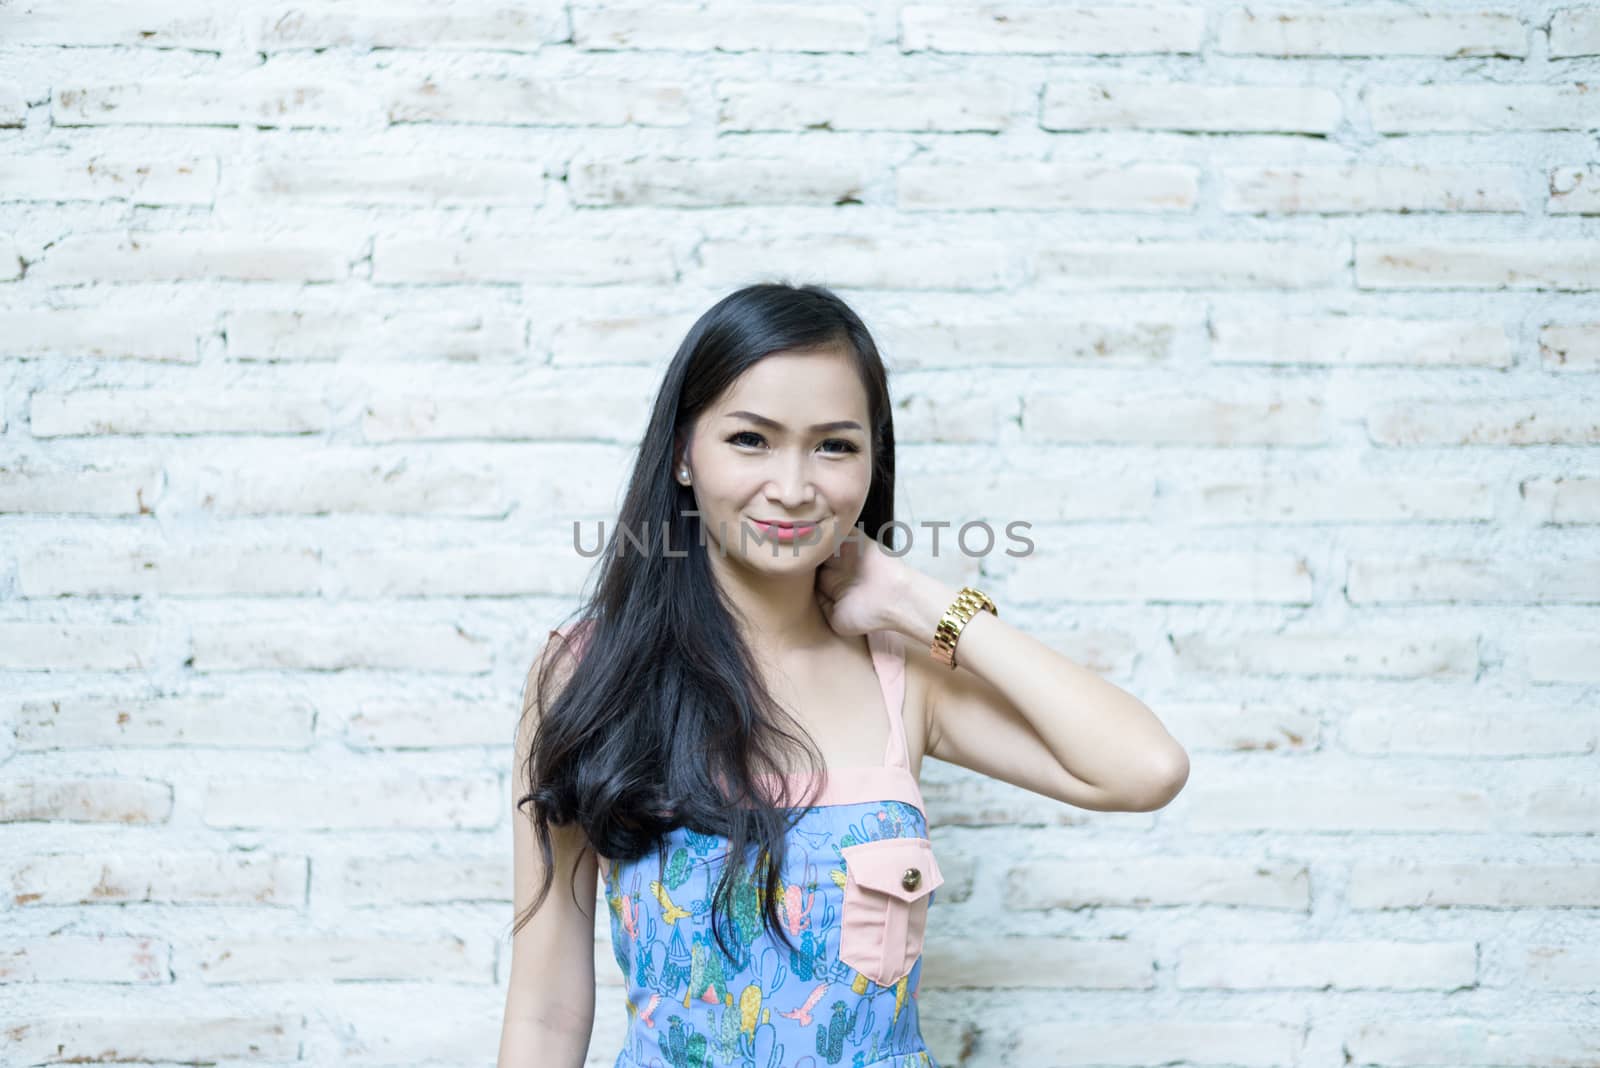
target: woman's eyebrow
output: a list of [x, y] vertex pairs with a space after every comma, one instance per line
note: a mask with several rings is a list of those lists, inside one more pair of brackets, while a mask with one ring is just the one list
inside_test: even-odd
[[[740, 410], [725, 413], [725, 418], [744, 418], [756, 423], [776, 430], [783, 431], [787, 429], [781, 423], [761, 415], [749, 411]], [[857, 422], [850, 419], [816, 424], [809, 428], [813, 432], [851, 429], [860, 431], [864, 428]]]

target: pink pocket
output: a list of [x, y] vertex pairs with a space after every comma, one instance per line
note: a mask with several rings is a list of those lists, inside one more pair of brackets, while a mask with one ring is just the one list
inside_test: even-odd
[[842, 962], [880, 985], [891, 985], [910, 972], [922, 950], [928, 914], [928, 894], [944, 882], [928, 838], [910, 837], [873, 840], [841, 849], [846, 868], [839, 956]]

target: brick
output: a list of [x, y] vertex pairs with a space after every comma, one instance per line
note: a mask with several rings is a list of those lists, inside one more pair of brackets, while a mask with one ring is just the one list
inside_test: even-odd
[[[1082, 811], [992, 778], [964, 774], [953, 780], [926, 778], [920, 786], [930, 821], [934, 826], [971, 828], [1009, 825], [1053, 827], [1077, 825], [1088, 819]], [[1148, 829], [1154, 822], [1151, 814], [1127, 812], [1108, 816], [1097, 812], [1095, 819], [1125, 830]]]
[[1349, 907], [1362, 910], [1391, 910], [1425, 908], [1579, 908], [1600, 907], [1600, 865], [1587, 864], [1489, 863], [1479, 859], [1466, 863], [1374, 859], [1357, 862], [1352, 869], [1346, 894]]
[[144, 671], [155, 668], [159, 634], [157, 626], [132, 623], [110, 624], [60, 622], [0, 622], [0, 669], [23, 671]]
[[1049, 600], [1070, 603], [1169, 603], [1308, 604], [1312, 602], [1312, 580], [1306, 560], [1292, 553], [1172, 551], [1141, 566], [1132, 565], [1115, 551], [1102, 554], [1075, 552], [1058, 562], [1047, 575], [1033, 576], [1024, 588], [1013, 590], [1010, 596], [1023, 601]]
[[166, 485], [163, 468], [157, 463], [123, 465], [104, 461], [88, 463], [82, 466], [47, 465], [22, 457], [14, 465], [0, 466], [0, 514], [49, 514], [57, 518], [74, 515], [135, 516], [153, 513], [164, 497]]
[[1239, 775], [1220, 785], [1192, 784], [1184, 789], [1181, 819], [1186, 830], [1203, 833], [1222, 832], [1292, 831], [1299, 833], [1400, 832], [1423, 833], [1508, 831], [1516, 824], [1503, 793], [1461, 785], [1420, 785], [1409, 779], [1395, 783], [1365, 775], [1357, 785], [1346, 778], [1332, 784], [1309, 781], [1304, 777], [1243, 780]]
[[515, 718], [500, 701], [458, 699], [417, 701], [398, 699], [365, 701], [345, 725], [343, 736], [345, 743], [354, 749], [425, 749], [466, 746], [500, 746], [512, 743], [516, 726]]
[[678, 269], [672, 250], [659, 242], [613, 238], [555, 238], [549, 235], [530, 235], [523, 237], [437, 238], [377, 238], [373, 256], [373, 282], [380, 284], [443, 284], [466, 283], [578, 286], [626, 283], [670, 283], [677, 279]]
[[1355, 251], [1356, 284], [1363, 289], [1543, 289], [1576, 291], [1600, 289], [1600, 244], [1578, 240], [1393, 243], [1357, 240]]
[[1508, 823], [1509, 830], [1525, 833], [1551, 834], [1558, 833], [1593, 834], [1600, 831], [1600, 790], [1588, 782], [1581, 785], [1561, 785], [1529, 790], [1523, 803], [1513, 804]]
[[232, 388], [227, 390], [89, 388], [64, 391], [34, 391], [29, 408], [30, 429], [35, 437], [168, 434], [181, 435], [228, 433], [275, 434], [307, 434], [327, 429], [330, 416], [326, 399], [314, 393], [264, 389]]
[[1453, 167], [1418, 164], [1408, 165], [1350, 164], [1324, 165], [1227, 167], [1222, 170], [1221, 203], [1224, 211], [1240, 213], [1327, 214], [1379, 212], [1433, 212], [1518, 213], [1524, 210], [1518, 169], [1507, 167]]
[[75, 0], [46, 7], [0, 10], [0, 37], [10, 46], [117, 46], [221, 52], [226, 38], [218, 9], [210, 3], [181, 0], [151, 10], [112, 2]]
[[1064, 989], [1153, 990], [1156, 965], [1149, 947], [1112, 940], [1011, 936], [958, 939], [928, 939], [924, 949], [922, 975], [931, 989], [946, 990], [983, 989]]
[[1600, 443], [1600, 403], [1579, 398], [1553, 397], [1506, 400], [1444, 402], [1436, 397], [1378, 403], [1367, 415], [1368, 436], [1375, 444], [1393, 446], [1506, 446], [1579, 445]]
[[1376, 755], [1398, 753], [1425, 755], [1455, 755], [1484, 758], [1584, 754], [1600, 751], [1600, 715], [1578, 708], [1481, 707], [1437, 709], [1407, 707], [1403, 716], [1397, 716], [1393, 707], [1387, 703], [1354, 709], [1347, 715], [1341, 738], [1349, 751]]
[[691, 117], [687, 93], [681, 84], [663, 82], [571, 77], [538, 79], [481, 77], [452, 79], [439, 83], [430, 79], [386, 92], [382, 101], [390, 123], [457, 123], [528, 126], [620, 127], [624, 126], [677, 127], [689, 124]]
[[18, 84], [0, 82], [0, 128], [21, 128], [25, 126], [28, 104], [22, 89]]
[[404, 205], [422, 207], [451, 204], [511, 205], [531, 210], [545, 204], [549, 175], [544, 165], [536, 161], [375, 155], [345, 157], [292, 157], [257, 161], [247, 165], [244, 186], [252, 203], [283, 204]]
[[1304, 913], [1310, 911], [1310, 871], [1304, 863], [1278, 860], [1267, 861], [1201, 856], [1124, 857], [1107, 856], [1090, 863], [1038, 860], [1012, 867], [1006, 874], [1003, 903], [1010, 910], [1183, 907], [1205, 905], [1276, 909]]
[[[219, 163], [215, 157], [198, 157], [139, 159], [78, 152], [71, 154], [37, 152], [0, 158], [0, 201], [31, 201], [53, 203], [72, 201], [125, 201], [140, 205], [211, 205], [219, 177]], [[6, 16], [0, 9], [0, 21]]]
[[1179, 989], [1236, 990], [1307, 989], [1318, 990], [1408, 990], [1455, 991], [1475, 986], [1478, 980], [1477, 943], [1470, 941], [1395, 942], [1387, 940], [1248, 942], [1189, 942], [1179, 949], [1176, 982]]
[[1393, 134], [1432, 132], [1491, 132], [1535, 130], [1582, 130], [1594, 128], [1600, 87], [1581, 82], [1562, 84], [1491, 84], [1459, 82], [1415, 85], [1368, 85], [1361, 94], [1375, 132]]
[[940, 5], [908, 5], [900, 9], [900, 44], [905, 52], [1005, 53], [1119, 55], [1147, 53], [1199, 53], [1205, 36], [1205, 13], [1202, 7], [1169, 5], [1130, 7], [1061, 7], [992, 3], [974, 7], [952, 7]]
[[353, 783], [351, 777], [265, 779], [236, 777], [208, 782], [203, 804], [203, 820], [207, 827], [304, 830], [397, 829], [485, 829], [495, 826], [501, 815], [499, 783], [494, 775], [454, 776], [391, 775]]
[[896, 170], [897, 206], [902, 210], [972, 211], [993, 209], [1032, 210], [1192, 212], [1198, 203], [1198, 168], [1187, 164], [1090, 164], [999, 161], [990, 163], [909, 165]]
[[1143, 316], [1126, 320], [1085, 318], [1050, 313], [955, 318], [934, 312], [905, 321], [881, 321], [874, 326], [880, 350], [895, 372], [943, 367], [977, 371], [993, 367], [1013, 366], [1047, 368], [1069, 365], [1134, 367], [1163, 365], [1173, 358], [1175, 340], [1186, 324], [1181, 317]]
[[1124, 129], [1208, 132], [1274, 132], [1324, 134], [1332, 132], [1342, 121], [1342, 106], [1337, 95], [1327, 89], [1287, 86], [1204, 85], [1184, 82], [1050, 82], [1045, 85], [1039, 122], [1045, 130]]
[[198, 339], [211, 331], [200, 311], [184, 311], [173, 307], [154, 311], [97, 306], [0, 309], [0, 354], [12, 357], [135, 359], [194, 365], [199, 359]]
[[310, 282], [328, 282], [348, 278], [350, 263], [359, 258], [359, 240], [343, 241], [325, 236], [269, 233], [129, 230], [119, 232], [70, 234], [54, 244], [29, 270], [29, 275], [49, 284], [173, 282], [207, 280]]
[[0, 785], [0, 823], [52, 821], [92, 823], [155, 824], [169, 821], [173, 806], [173, 788], [170, 784], [146, 779], [87, 778], [31, 779], [14, 776]]
[[1523, 505], [1523, 515], [1541, 524], [1552, 525], [1600, 523], [1600, 478], [1570, 477], [1535, 477], [1519, 482], [1518, 489]]
[[258, 33], [260, 50], [269, 53], [299, 49], [355, 48], [359, 49], [480, 50], [538, 53], [545, 45], [561, 43], [567, 36], [562, 4], [547, 2], [467, 5], [465, 10], [442, 9], [425, 4], [332, 7], [272, 6], [260, 18]]
[[609, 373], [597, 376], [574, 371], [562, 378], [520, 387], [509, 381], [465, 392], [444, 386], [424, 392], [409, 385], [404, 392], [379, 388], [369, 392], [361, 424], [363, 439], [375, 442], [480, 438], [550, 441], [567, 440], [613, 441], [630, 445], [637, 430], [619, 424], [615, 413], [648, 407], [659, 384], [642, 375]]
[[1219, 290], [1275, 288], [1288, 289], [1344, 284], [1348, 276], [1349, 250], [1344, 243], [1303, 244], [1287, 241], [1208, 240], [1151, 240], [1052, 244], [1039, 248], [1034, 257], [1040, 282], [1094, 288]]
[[1509, 982], [1517, 989], [1554, 990], [1582, 993], [1592, 990], [1592, 977], [1600, 967], [1600, 948], [1590, 945], [1550, 944], [1546, 943], [1515, 947], [1511, 950], [1507, 970]]
[[316, 595], [320, 590], [320, 551], [306, 546], [211, 545], [173, 546], [164, 540], [124, 539], [115, 544], [99, 544], [83, 539], [57, 539], [41, 546], [18, 548], [18, 587], [24, 597], [195, 596], [237, 596]]
[[716, 126], [721, 131], [740, 130], [843, 131], [866, 130], [922, 132], [998, 132], [1011, 128], [1025, 104], [1021, 86], [996, 80], [826, 81], [716, 81], [717, 109]]
[[442, 672], [452, 674], [480, 674], [490, 670], [491, 654], [484, 638], [467, 633], [458, 626], [447, 623], [431, 624], [387, 625], [380, 630], [299, 623], [289, 627], [281, 623], [236, 623], [221, 629], [197, 630], [193, 636], [192, 666], [202, 672], [270, 669], [313, 671], [337, 671], [359, 669]]
[[164, 984], [170, 981], [170, 946], [149, 937], [106, 935], [75, 935], [54, 933], [45, 937], [15, 937], [0, 939], [0, 982], [19, 983], [99, 983]]
[[826, 280], [828, 285], [850, 288], [999, 290], [1021, 282], [1022, 268], [1012, 247], [1004, 242], [973, 239], [951, 241], [909, 240], [891, 235], [827, 233], [801, 238], [752, 237], [739, 239], [707, 239], [697, 247], [700, 269], [697, 281], [709, 284], [743, 284], [770, 271], [774, 263], [793, 264], [790, 273], [793, 281]]
[[[1006, 528], [1013, 521], [1034, 523], [1089, 519], [1149, 519], [1153, 514], [1157, 487], [1154, 477], [1128, 478], [1083, 476], [1073, 478], [1070, 493], [1063, 493], [1060, 475], [997, 470], [983, 473], [951, 472], [916, 473], [913, 482], [917, 499], [950, 501], [961, 512], [942, 510], [938, 517], [921, 520], [901, 519], [910, 526], [917, 541], [930, 541], [937, 533], [941, 551], [954, 544], [955, 533], [961, 522], [981, 519], [996, 531], [999, 552], [1008, 549], [1027, 550]], [[936, 521], [955, 524], [946, 528], [932, 527]], [[897, 515], [906, 516], [906, 510], [897, 506]]]
[[[377, 984], [362, 991], [366, 996], [341, 1006], [337, 1034], [330, 1034], [329, 1059], [343, 1066], [446, 1063], [459, 1058], [462, 1049], [495, 1049], [503, 1025], [500, 1012], [483, 1010], [484, 990], [476, 984], [430, 984], [426, 989], [426, 1011], [416, 1011], [417, 987], [407, 984]], [[601, 1049], [606, 1037], [621, 1035], [620, 1030], [591, 1028], [591, 1048]], [[615, 959], [604, 962], [617, 974]]]
[[1329, 366], [1465, 366], [1504, 369], [1513, 365], [1513, 343], [1502, 323], [1475, 319], [1436, 319], [1354, 314], [1286, 316], [1242, 311], [1213, 313], [1209, 320], [1210, 358], [1214, 363]]
[[514, 891], [511, 868], [508, 858], [498, 853], [492, 856], [367, 856], [342, 858], [336, 870], [338, 900], [349, 906], [390, 908], [405, 905], [467, 904], [476, 902], [511, 903]]
[[1365, 1064], [1405, 1061], [1459, 1065], [1491, 1065], [1522, 1068], [1556, 1064], [1583, 1065], [1600, 1063], [1600, 1027], [1554, 1021], [1483, 1018], [1476, 1015], [1452, 1014], [1419, 1019], [1397, 1019], [1340, 1026], [1341, 1040], [1352, 1063]]
[[[387, 549], [342, 553], [328, 563], [328, 593], [348, 598], [439, 597], [580, 596], [594, 558], [577, 553], [571, 523], [559, 530], [562, 539], [545, 538], [536, 547], [525, 543], [430, 548], [413, 550]], [[603, 545], [597, 522], [578, 525], [579, 544], [592, 551]], [[659, 534], [653, 534], [650, 545], [659, 546]]]
[[1166, 1014], [1154, 1019], [1104, 1019], [1101, 1014], [1066, 1017], [1048, 1011], [1028, 1015], [1027, 1021], [1008, 1029], [1008, 1061], [1018, 1064], [1060, 1064], [1063, 1050], [1071, 1050], [1069, 1063], [1084, 1065], [1134, 1064], [1191, 1061], [1259, 1068], [1294, 1064], [1304, 1044], [1306, 1028], [1302, 1023], [1269, 1019], [1259, 1011], [1246, 1018], [1229, 1019], [1216, 1011]]
[[865, 52], [872, 44], [867, 10], [849, 5], [764, 3], [757, 7], [734, 3], [670, 4], [581, 6], [571, 8], [573, 46], [580, 51], [661, 50], [700, 52], [792, 51], [797, 52]]
[[204, 484], [205, 508], [216, 516], [306, 515], [368, 515], [503, 516], [513, 505], [502, 476], [486, 464], [451, 460], [448, 455], [434, 457], [400, 454], [375, 454], [371, 448], [320, 447], [312, 454], [292, 453], [229, 457], [227, 479], [216, 478]]
[[199, 79], [150, 80], [123, 84], [79, 85], [55, 89], [51, 105], [51, 124], [60, 127], [116, 125], [202, 126], [284, 128], [337, 128], [373, 120], [370, 91], [351, 85], [266, 80], [260, 77], [243, 76], [225, 82], [209, 84]]
[[1179, 633], [1168, 636], [1178, 666], [1184, 670], [1266, 676], [1347, 676], [1406, 679], [1429, 677], [1474, 677], [1481, 666], [1475, 638], [1419, 637], [1412, 635], [1364, 635], [1320, 630], [1292, 635], [1248, 634], [1228, 637], [1209, 631]]
[[45, 701], [24, 701], [16, 722], [16, 747], [23, 752], [37, 752], [109, 747], [226, 747], [232, 749], [306, 750], [312, 744], [315, 707], [304, 700], [282, 696], [218, 693], [175, 696], [84, 697], [68, 696]]
[[522, 315], [508, 312], [440, 309], [362, 313], [323, 309], [242, 308], [228, 312], [225, 323], [228, 357], [240, 361], [315, 361], [359, 363], [438, 361], [455, 364], [519, 362], [527, 358], [527, 324]]
[[1476, 56], [1524, 57], [1528, 54], [1527, 31], [1517, 14], [1484, 10], [1419, 11], [1396, 4], [1365, 6], [1342, 5], [1336, 9], [1238, 7], [1222, 13], [1215, 51], [1225, 54], [1253, 54], [1277, 56], [1364, 56], [1419, 55], [1449, 58]]
[[1321, 749], [1323, 745], [1320, 713], [1313, 709], [1271, 704], [1243, 705], [1227, 702], [1186, 702], [1180, 703], [1158, 702], [1160, 719], [1189, 751], [1305, 753]]
[[936, 396], [923, 393], [903, 393], [896, 403], [898, 409], [895, 417], [897, 442], [915, 443], [992, 442], [997, 438], [997, 427], [1002, 417], [1002, 410], [999, 402], [992, 398]]
[[1600, 10], [1592, 5], [1566, 7], [1556, 11], [1551, 18], [1549, 28], [1549, 54], [1551, 58], [1565, 58], [1600, 55]]
[[730, 157], [697, 159], [672, 157], [576, 160], [569, 168], [566, 187], [574, 205], [593, 208], [636, 206], [687, 208], [792, 204], [828, 207], [860, 201], [874, 174], [861, 163], [804, 157], [791, 159]]
[[13, 238], [8, 235], [0, 235], [0, 282], [13, 281], [22, 278], [23, 266], [19, 251]]
[[1189, 522], [1198, 526], [1250, 523], [1372, 523], [1434, 521], [1489, 521], [1495, 518], [1495, 498], [1499, 488], [1486, 481], [1466, 479], [1359, 478], [1312, 480], [1295, 478], [1286, 480], [1206, 481], [1193, 483], [1186, 495], [1193, 503], [1184, 510]]
[[694, 316], [642, 313], [614, 315], [595, 314], [554, 322], [546, 342], [534, 342], [537, 347], [547, 346], [552, 364], [557, 367], [620, 364], [646, 365], [656, 363], [663, 353], [672, 353], [693, 321]]
[[1260, 445], [1313, 445], [1327, 441], [1331, 430], [1323, 404], [1314, 396], [1276, 395], [1254, 400], [1243, 397], [1227, 399], [1181, 394], [1144, 394], [1136, 400], [1116, 401], [1080, 392], [1043, 392], [1024, 397], [1022, 427], [1029, 440], [1048, 442], [1219, 446]]
[[179, 974], [209, 984], [247, 984], [297, 982], [348, 982], [493, 983], [494, 944], [486, 938], [369, 936], [314, 934], [252, 938], [241, 935], [204, 939], [179, 947], [174, 965]]
[[1549, 179], [1549, 195], [1546, 205], [1546, 211], [1552, 214], [1574, 214], [1593, 215], [1600, 214], [1600, 167], [1592, 166], [1569, 165], [1551, 169]]
[[1560, 683], [1589, 683], [1600, 682], [1600, 632], [1587, 633], [1535, 634], [1525, 640], [1528, 677], [1535, 682]]
[[230, 850], [205, 851], [117, 852], [87, 856], [77, 853], [17, 855], [10, 862], [11, 901], [17, 907], [140, 903], [298, 907], [304, 904], [309, 865], [305, 857]]
[[[1600, 557], [1560, 556], [1529, 560], [1486, 556], [1473, 557], [1421, 554], [1402, 556], [1370, 556], [1352, 553], [1346, 583], [1346, 596], [1354, 604], [1376, 603], [1577, 604], [1600, 603]], [[1600, 440], [1599, 420], [1596, 440]]]
[[105, 1012], [51, 1013], [47, 1016], [10, 1016], [7, 1034], [11, 1054], [31, 1064], [102, 1062], [109, 1051], [123, 1061], [205, 1063], [227, 1060], [296, 1060], [304, 1040], [306, 1014], [298, 1010], [287, 1012], [228, 1013], [191, 1007], [180, 1013], [148, 1011], [133, 1014]]

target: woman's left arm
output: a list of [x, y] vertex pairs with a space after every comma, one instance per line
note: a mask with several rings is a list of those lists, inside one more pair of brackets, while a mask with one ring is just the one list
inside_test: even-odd
[[1100, 811], [1150, 811], [1168, 804], [1185, 785], [1189, 771], [1188, 755], [1143, 702], [998, 617], [980, 610], [963, 628], [956, 647], [957, 666], [953, 670], [933, 660], [928, 652], [938, 621], [960, 591], [913, 568], [905, 568], [905, 591], [891, 612], [892, 626], [907, 638], [907, 670], [920, 672], [927, 684], [928, 754], [1066, 803]]

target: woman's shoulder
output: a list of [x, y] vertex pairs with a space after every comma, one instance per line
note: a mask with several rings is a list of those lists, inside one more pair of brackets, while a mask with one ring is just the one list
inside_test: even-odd
[[560, 626], [549, 631], [549, 638], [561, 638], [561, 644], [569, 647], [580, 657], [592, 630], [593, 620], [579, 620]]

